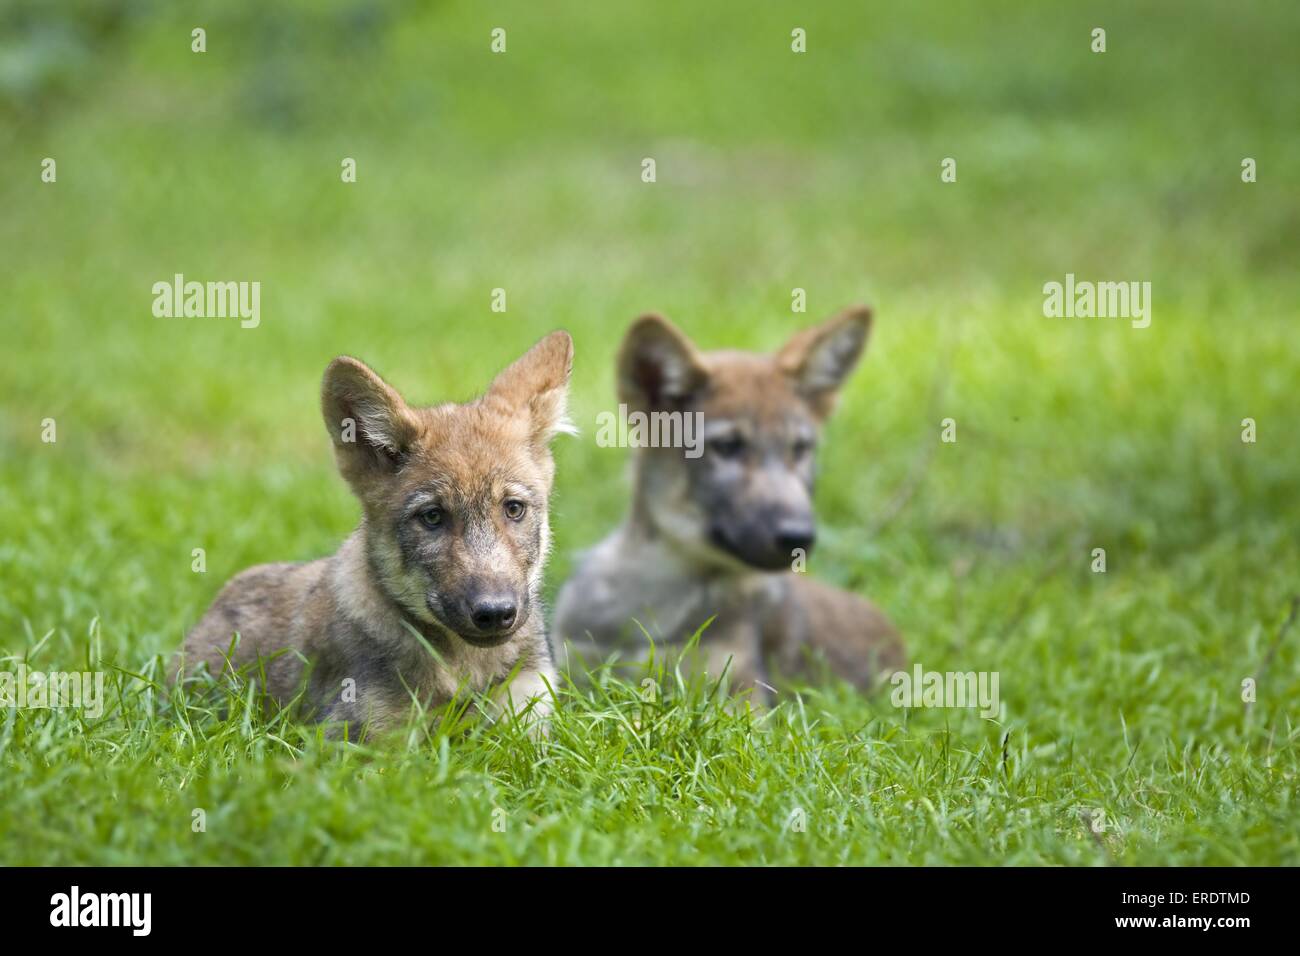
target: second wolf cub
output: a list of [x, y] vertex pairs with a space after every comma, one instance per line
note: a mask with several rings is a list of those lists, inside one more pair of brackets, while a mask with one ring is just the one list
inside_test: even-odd
[[729, 351], [701, 353], [677, 327], [658, 315], [640, 317], [628, 331], [618, 358], [619, 401], [647, 415], [662, 413], [701, 414], [704, 451], [670, 447], [639, 447], [634, 453], [632, 503], [624, 525], [589, 552], [559, 594], [553, 633], [562, 659], [577, 654], [590, 664], [618, 650], [638, 658], [647, 648], [643, 627], [658, 647], [679, 645], [713, 617], [700, 642], [707, 669], [715, 678], [727, 667], [734, 688], [750, 688], [761, 702], [772, 675], [798, 676], [819, 657], [838, 675], [864, 689], [904, 662], [901, 638], [883, 613], [867, 600], [793, 572], [795, 559], [810, 552], [816, 535], [812, 505], [813, 457], [821, 426], [832, 410], [838, 390], [864, 350], [871, 324], [870, 309], [855, 308], [797, 334], [774, 355]]

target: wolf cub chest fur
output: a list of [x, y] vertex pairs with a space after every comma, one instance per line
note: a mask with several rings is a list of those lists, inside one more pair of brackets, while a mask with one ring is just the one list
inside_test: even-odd
[[329, 365], [322, 386], [322, 410], [340, 471], [360, 501], [361, 524], [334, 556], [302, 564], [269, 564], [247, 569], [229, 582], [185, 641], [180, 663], [190, 669], [204, 662], [213, 674], [244, 668], [283, 704], [298, 696], [312, 718], [378, 730], [400, 721], [414, 703], [437, 707], [464, 688], [477, 693], [514, 677], [500, 693], [500, 702], [542, 717], [550, 704], [546, 686], [553, 673], [540, 599], [543, 568], [550, 546], [548, 504], [554, 476], [549, 440], [567, 426], [565, 404], [573, 347], [567, 332], [548, 335], [495, 379], [481, 398], [468, 403], [415, 408], [362, 362], [344, 356]]

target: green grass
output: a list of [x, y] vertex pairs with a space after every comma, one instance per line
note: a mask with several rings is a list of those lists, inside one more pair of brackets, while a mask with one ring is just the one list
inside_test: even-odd
[[[1184, 864], [1299, 863], [1300, 625], [1285, 626], [1300, 580], [1300, 453], [1295, 442], [1300, 240], [1300, 97], [1289, 43], [1300, 24], [1294, 3], [1194, 3], [821, 5], [806, 14], [772, 4], [388, 4], [166, 5], [122, 0], [117, 24], [10, 3], [0, 51], [0, 655], [44, 670], [108, 669], [109, 709], [96, 721], [68, 711], [0, 710], [0, 860], [7, 863], [913, 863]], [[562, 695], [549, 740], [457, 718], [424, 725], [381, 746], [342, 744], [232, 702], [228, 716], [145, 690], [228, 576], [253, 563], [326, 555], [356, 523], [356, 508], [334, 470], [315, 400], [320, 373], [336, 353], [359, 354], [415, 400], [467, 399], [538, 336], [562, 325], [577, 341], [572, 410], [584, 436], [558, 441], [549, 593], [626, 507], [625, 452], [595, 447], [595, 415], [613, 406], [612, 358], [629, 319], [650, 308], [671, 315], [705, 347], [774, 348], [800, 326], [857, 299], [877, 304], [875, 338], [824, 439], [818, 497], [822, 536], [810, 572], [873, 597], [904, 630], [912, 658], [932, 670], [997, 670], [1005, 713], [900, 709], [837, 686], [808, 688], [762, 715], [723, 705], [704, 686], [660, 673], [655, 703], [617, 681]], [[150, 285], [173, 275], [262, 281], [262, 324], [152, 318]], [[1153, 324], [1043, 318], [1041, 286], [1065, 276], [1153, 282]], [[487, 53], [493, 26], [508, 28], [508, 54]], [[208, 54], [189, 53], [192, 26], [207, 25]], [[359, 182], [339, 183], [341, 157], [358, 158]], [[1108, 53], [1089, 53], [1089, 30], [1107, 27]], [[788, 52], [794, 25], [808, 29], [809, 53]], [[790, 314], [791, 288], [808, 290], [808, 315]], [[958, 183], [939, 183], [939, 161], [957, 157]], [[1259, 182], [1240, 182], [1242, 157], [1258, 159]], [[57, 158], [58, 183], [39, 182], [43, 157]], [[940, 420], [957, 420], [958, 442], [939, 443]], [[1100, 807], [1111, 825], [1093, 835], [1085, 814]], [[488, 310], [494, 287], [507, 288], [508, 313]], [[639, 181], [645, 156], [657, 158], [658, 183]], [[1094, 547], [1107, 549], [1107, 573], [1089, 572]], [[1240, 682], [1254, 675], [1259, 699], [1244, 706]], [[1259, 423], [1256, 444], [1239, 440], [1244, 417]], [[57, 419], [58, 442], [41, 443], [44, 418]], [[196, 547], [207, 550], [207, 573], [190, 571]]]

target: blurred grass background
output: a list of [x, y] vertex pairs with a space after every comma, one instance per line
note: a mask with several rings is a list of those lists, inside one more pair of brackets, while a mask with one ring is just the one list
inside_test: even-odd
[[[932, 669], [998, 669], [1016, 732], [1093, 740], [1095, 760], [1125, 763], [1133, 725], [1174, 745], [1237, 746], [1248, 763], [1286, 748], [1290, 769], [1268, 779], [1293, 792], [1298, 633], [1278, 642], [1255, 716], [1243, 715], [1238, 684], [1258, 668], [1297, 588], [1300, 454], [1295, 443], [1300, 155], [1295, 3], [1139, 3], [686, 4], [282, 2], [276, 4], [0, 1], [0, 481], [0, 632], [11, 655], [54, 631], [43, 652], [52, 664], [80, 660], [90, 621], [98, 618], [107, 655], [127, 665], [175, 647], [229, 574], [253, 563], [326, 555], [355, 524], [356, 510], [334, 470], [316, 401], [320, 373], [336, 353], [362, 356], [414, 401], [467, 399], [546, 330], [569, 328], [577, 345], [572, 407], [583, 437], [560, 442], [548, 590], [623, 514], [625, 453], [594, 446], [596, 413], [614, 406], [612, 362], [621, 333], [638, 312], [663, 311], [706, 347], [775, 348], [802, 325], [862, 299], [878, 308], [872, 345], [825, 437], [819, 497], [823, 544], [811, 571], [874, 597], [905, 630], [914, 658]], [[1070, 272], [1080, 279], [1151, 281], [1153, 323], [1042, 317], [1042, 286]], [[151, 285], [181, 272], [189, 279], [261, 281], [261, 321], [153, 318]], [[1296, 861], [1294, 815], [1286, 839], [1256, 832], [1256, 852]], [[1107, 548], [1108, 574], [1088, 573], [1091, 548]], [[1216, 805], [1243, 798], [1226, 770]], [[957, 419], [958, 443], [938, 444], [944, 417]], [[808, 314], [790, 313], [792, 288], [807, 289]], [[958, 182], [939, 182], [942, 158], [957, 158]], [[507, 29], [507, 53], [488, 51], [492, 28]], [[1242, 157], [1258, 160], [1258, 183], [1240, 181]], [[1259, 443], [1240, 442], [1244, 417], [1258, 421]], [[1090, 52], [1090, 30], [1107, 29], [1107, 53]], [[790, 52], [792, 28], [807, 30], [808, 53]], [[342, 158], [357, 159], [358, 182], [340, 182]], [[190, 52], [192, 28], [207, 29], [207, 53]], [[207, 549], [208, 573], [190, 572], [194, 547]], [[39, 181], [44, 157], [57, 160], [57, 184]], [[45, 417], [57, 419], [58, 443], [39, 441]], [[640, 181], [642, 158], [657, 160], [657, 183]], [[490, 311], [493, 288], [507, 289], [508, 312]], [[922, 714], [936, 728], [975, 717]]]

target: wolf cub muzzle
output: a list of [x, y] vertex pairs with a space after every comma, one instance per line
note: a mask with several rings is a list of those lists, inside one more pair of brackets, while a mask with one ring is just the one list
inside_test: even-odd
[[360, 503], [361, 523], [335, 556], [303, 564], [264, 565], [241, 573], [229, 583], [184, 643], [183, 662], [191, 667], [203, 661], [216, 674], [259, 662], [269, 692], [283, 703], [305, 688], [304, 705], [318, 719], [380, 727], [396, 722], [415, 699], [427, 707], [444, 703], [461, 690], [481, 691], [515, 675], [506, 694], [510, 702], [544, 713], [552, 666], [543, 628], [540, 594], [543, 568], [550, 546], [548, 503], [555, 473], [549, 445], [554, 434], [569, 429], [565, 408], [573, 345], [567, 333], [554, 332], [499, 374], [479, 400], [415, 408], [364, 363], [345, 356], [332, 361], [320, 387], [322, 412], [338, 467]]

